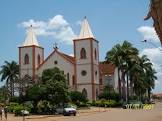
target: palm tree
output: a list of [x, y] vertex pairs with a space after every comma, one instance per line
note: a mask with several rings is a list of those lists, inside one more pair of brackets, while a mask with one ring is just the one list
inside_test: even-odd
[[[129, 74], [130, 72], [129, 71], [133, 63], [137, 62], [138, 60], [138, 53], [139, 53], [138, 49], [134, 48], [131, 43], [127, 42], [129, 41], [124, 41], [122, 45], [122, 51], [123, 49], [122, 56], [124, 57], [122, 57], [124, 61], [123, 67], [123, 71], [124, 69], [122, 76], [123, 74], [123, 83], [126, 83], [127, 85], [127, 89], [123, 88], [125, 93], [125, 90], [127, 93], [126, 98], [127, 101], [129, 97], [129, 83], [130, 85], [129, 80], [130, 82], [129, 77], [130, 79]], [[125, 75], [126, 77], [126, 82], [125, 79]], [[124, 85], [125, 87], [125, 84]]]
[[[109, 61], [114, 64], [118, 67], [118, 79], [119, 91], [120, 95], [124, 96], [124, 100], [125, 98], [127, 101], [129, 94], [129, 69], [132, 63], [133, 63], [137, 60], [138, 56], [138, 50], [132, 46], [132, 44], [127, 41], [124, 41], [122, 45], [118, 44], [113, 47], [108, 53], [107, 51], [106, 60]], [[125, 85], [127, 82], [127, 90], [125, 89]], [[122, 92], [121, 89], [121, 82], [123, 86], [122, 87]], [[127, 80], [125, 80], [125, 77], [127, 77]], [[121, 75], [120, 77], [120, 73], [121, 71]], [[126, 97], [126, 93], [127, 91], [127, 95]]]
[[[122, 80], [123, 84], [123, 93], [126, 99], [127, 100], [128, 100], [129, 94], [129, 69], [134, 62], [137, 61], [138, 54], [138, 50], [137, 49], [133, 47], [131, 43], [127, 41], [124, 41], [121, 47], [122, 48], [122, 52], [121, 55], [122, 53], [122, 58], [124, 63], [122, 65], [122, 78], [123, 82]], [[125, 84], [127, 84], [127, 89], [125, 89]], [[127, 91], [127, 96], [126, 94]]]
[[157, 80], [157, 77], [155, 76], [156, 72], [152, 67], [151, 65], [149, 68], [149, 70], [146, 70], [146, 81], [147, 85], [146, 83], [146, 88], [148, 96], [149, 101], [151, 97], [151, 90], [154, 89], [155, 84], [155, 80]]
[[[1, 66], [2, 69], [0, 70], [1, 80], [2, 81], [4, 81], [5, 79], [6, 83], [6, 95], [8, 99], [9, 97], [8, 98], [9, 94], [10, 93], [11, 98], [14, 94], [14, 81], [18, 79], [19, 75], [19, 68], [18, 64], [14, 61], [11, 62], [5, 61], [5, 64]], [[10, 88], [10, 92], [9, 90]]]
[[140, 101], [142, 98], [144, 93], [145, 95], [146, 91], [148, 91], [147, 94], [148, 94], [148, 98], [150, 99], [150, 95], [151, 91], [154, 87], [154, 81], [158, 78], [155, 75], [156, 73], [154, 69], [152, 68], [152, 64], [149, 59], [148, 59], [146, 55], [143, 55], [139, 60], [138, 62], [134, 63], [130, 69], [130, 75], [132, 82], [133, 80], [134, 86], [134, 92], [135, 92], [137, 96], [138, 94]]
[[140, 97], [141, 94], [141, 89], [143, 88], [144, 89], [143, 85], [144, 86], [143, 82], [144, 80], [144, 75], [143, 70], [139, 64], [138, 63], [134, 63], [130, 68], [129, 73], [130, 71], [130, 76], [131, 84], [130, 85], [133, 90], [131, 91], [131, 95], [132, 97], [134, 92], [138, 97], [139, 95], [140, 100], [141, 98], [140, 99], [141, 95]]
[[0, 87], [0, 103], [3, 103], [5, 100], [5, 86], [1, 86], [3, 87]]

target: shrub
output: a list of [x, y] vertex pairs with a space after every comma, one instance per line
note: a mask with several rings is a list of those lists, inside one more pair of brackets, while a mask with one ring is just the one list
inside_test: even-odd
[[51, 106], [49, 101], [43, 100], [44, 101], [39, 101], [37, 105], [38, 113], [44, 114], [48, 114], [50, 112]]
[[28, 103], [24, 103], [24, 107], [23, 104], [15, 103], [16, 102], [11, 102], [8, 106], [8, 112], [13, 113], [15, 113], [16, 116], [21, 115], [21, 110], [25, 110], [24, 109], [30, 112], [31, 112], [32, 106], [29, 104]]
[[80, 102], [78, 106], [79, 107], [89, 107], [90, 105], [88, 103], [84, 102]]
[[121, 103], [119, 102], [114, 101], [116, 100], [110, 100], [100, 99], [102, 100], [98, 100], [94, 102], [92, 102], [93, 107], [94, 106], [101, 107], [114, 107], [121, 106]]
[[136, 96], [131, 96], [130, 95], [129, 100], [138, 100], [138, 97]]
[[112, 93], [105, 92], [101, 93], [98, 97], [100, 99], [110, 100], [114, 100], [118, 102], [120, 99], [120, 97], [119, 93], [114, 92]]
[[15, 96], [11, 98], [10, 101], [11, 102], [19, 103], [20, 99], [21, 98]]
[[13, 113], [14, 112], [14, 108], [19, 105], [19, 103], [11, 102], [10, 103], [8, 107], [8, 112]]
[[31, 112], [31, 107], [30, 107], [25, 104], [23, 104], [25, 105], [22, 104], [14, 106], [14, 110], [13, 111], [15, 114], [15, 116], [18, 116], [22, 114], [22, 112], [20, 111], [25, 110], [26, 110], [30, 112]]
[[0, 107], [4, 107], [4, 103], [0, 103]]
[[15, 106], [14, 109], [15, 116], [20, 116], [21, 115], [21, 111], [25, 109], [24, 108], [22, 105], [17, 105], [19, 106]]
[[71, 91], [70, 94], [71, 101], [78, 106], [79, 106], [80, 101], [81, 102], [86, 103], [88, 100], [81, 92], [77, 91]]

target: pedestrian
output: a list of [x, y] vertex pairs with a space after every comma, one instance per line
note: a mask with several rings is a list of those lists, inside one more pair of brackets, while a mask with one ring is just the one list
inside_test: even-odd
[[0, 115], [1, 121], [2, 121], [2, 107], [0, 107]]
[[7, 106], [5, 106], [4, 111], [5, 118], [7, 121], [7, 115], [8, 111], [7, 110]]

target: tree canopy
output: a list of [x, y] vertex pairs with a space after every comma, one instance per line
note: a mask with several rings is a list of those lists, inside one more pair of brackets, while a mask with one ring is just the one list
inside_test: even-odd
[[[119, 93], [124, 99], [128, 100], [129, 96], [133, 96], [135, 94], [141, 99], [144, 93], [148, 92], [148, 96], [150, 99], [150, 95], [151, 91], [154, 87], [155, 80], [157, 79], [156, 74], [155, 76], [156, 72], [153, 68], [153, 66], [151, 62], [146, 55], [144, 55], [141, 57], [137, 48], [133, 47], [133, 45], [127, 41], [125, 41], [121, 44], [118, 44], [114, 46], [111, 50], [107, 52], [106, 57], [106, 61], [115, 64], [118, 69], [118, 77]], [[125, 87], [126, 85], [127, 87], [127, 88]]]

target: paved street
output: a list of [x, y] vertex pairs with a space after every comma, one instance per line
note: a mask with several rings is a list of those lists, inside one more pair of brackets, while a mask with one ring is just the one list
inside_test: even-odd
[[[76, 116], [56, 116], [32, 116], [26, 117], [26, 121], [161, 121], [162, 119], [162, 103], [157, 103], [155, 106], [155, 108], [151, 110], [138, 109], [134, 110], [130, 109], [108, 109], [94, 108], [90, 110], [79, 111], [81, 112]], [[9, 117], [8, 121], [22, 121], [22, 117], [14, 117], [13, 115], [9, 115]]]
[[116, 109], [112, 109], [108, 110], [105, 112], [93, 114], [85, 116], [76, 117], [76, 118], [67, 119], [67, 121], [162, 121], [162, 104], [157, 104], [154, 109], [150, 110], [130, 110]]

